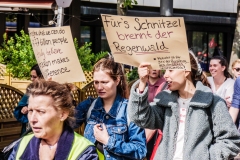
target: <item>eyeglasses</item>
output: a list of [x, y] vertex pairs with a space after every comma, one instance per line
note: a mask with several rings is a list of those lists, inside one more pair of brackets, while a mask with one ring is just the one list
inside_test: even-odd
[[240, 70], [240, 68], [234, 68], [238, 73]]
[[32, 75], [30, 75], [30, 79], [31, 78], [35, 79], [39, 77]]

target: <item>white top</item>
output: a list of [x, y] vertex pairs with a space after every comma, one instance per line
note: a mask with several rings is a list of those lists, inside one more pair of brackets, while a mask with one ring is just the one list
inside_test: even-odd
[[232, 98], [234, 90], [234, 83], [235, 81], [233, 79], [229, 78], [225, 79], [227, 80], [225, 81], [224, 82], [218, 89], [219, 90], [216, 90], [215, 85], [213, 79], [213, 77], [207, 77], [209, 83], [213, 92], [214, 93], [218, 95], [224, 99], [224, 101], [226, 97], [230, 96], [230, 100], [232, 100]]
[[180, 97], [178, 98], [179, 112], [179, 123], [177, 139], [176, 144], [175, 151], [174, 155], [173, 160], [182, 160], [183, 158], [183, 149], [184, 141], [185, 125], [185, 121], [187, 112], [191, 98], [187, 99], [184, 99]]

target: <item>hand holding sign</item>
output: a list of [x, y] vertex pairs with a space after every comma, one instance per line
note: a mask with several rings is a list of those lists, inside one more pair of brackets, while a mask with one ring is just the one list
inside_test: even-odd
[[149, 72], [149, 70], [152, 68], [150, 63], [148, 63], [144, 62], [140, 64], [138, 68], [138, 73], [140, 80], [144, 82], [145, 84], [148, 80]]
[[148, 17], [135, 17], [123, 16], [105, 15], [101, 15], [103, 24], [111, 51], [114, 57], [115, 61], [126, 64], [134, 66], [138, 66], [142, 62], [149, 62], [154, 69], [179, 69], [190, 70], [190, 62], [187, 43], [185, 27], [184, 23], [183, 18], [175, 17], [158, 17], [154, 18]]
[[35, 56], [45, 79], [51, 77], [53, 81], [57, 81], [61, 83], [70, 82], [75, 82], [86, 81], [85, 76], [83, 72], [76, 53], [71, 34], [70, 28], [68, 25], [63, 27], [38, 28], [29, 28], [29, 33], [31, 41]]
[[139, 86], [140, 87], [138, 87], [141, 92], [144, 91], [144, 90], [146, 86], [146, 84], [149, 78], [150, 69], [152, 68], [150, 63], [149, 63], [144, 62], [140, 64], [138, 68], [138, 73], [140, 81]]

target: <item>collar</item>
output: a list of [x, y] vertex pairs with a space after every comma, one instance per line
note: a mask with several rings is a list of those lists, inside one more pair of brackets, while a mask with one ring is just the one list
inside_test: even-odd
[[[210, 88], [202, 84], [202, 82], [198, 81], [196, 85], [196, 90], [189, 104], [189, 106], [202, 108], [206, 108], [210, 106], [212, 102], [213, 98], [213, 94]], [[160, 105], [166, 107], [178, 106], [177, 103], [178, 103], [177, 100], [179, 96], [177, 91], [175, 91], [163, 90], [156, 98], [160, 99], [159, 102], [156, 102]]]
[[159, 78], [154, 84], [149, 83], [149, 80], [148, 82], [148, 86], [155, 86], [157, 87], [160, 86], [164, 81], [165, 83], [165, 79], [163, 77]]
[[[72, 129], [68, 126], [65, 126], [61, 136], [58, 142], [57, 149], [55, 155], [55, 160], [67, 159], [70, 151], [71, 151], [72, 144], [74, 139], [74, 133]], [[21, 159], [28, 160], [39, 160], [39, 148], [41, 140], [42, 139], [37, 138], [34, 136], [30, 141], [21, 157]]]
[[[121, 106], [124, 100], [123, 96], [122, 98], [118, 93], [111, 108], [108, 113], [108, 115], [109, 115], [114, 118], [116, 118], [116, 117]], [[103, 110], [105, 113], [104, 107], [103, 109], [104, 104], [103, 103], [102, 98], [98, 97], [94, 107], [94, 109], [99, 110]]]

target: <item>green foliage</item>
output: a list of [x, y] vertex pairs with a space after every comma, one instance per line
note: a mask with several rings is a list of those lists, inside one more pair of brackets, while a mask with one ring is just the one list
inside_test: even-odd
[[92, 71], [94, 64], [100, 59], [107, 56], [108, 54], [108, 52], [104, 52], [102, 51], [96, 54], [92, 53], [92, 49], [90, 48], [92, 43], [91, 42], [87, 43], [87, 41], [83, 46], [79, 47], [78, 44], [78, 42], [76, 38], [74, 40], [74, 44], [79, 60], [82, 67], [83, 71]]
[[17, 16], [14, 14], [7, 14], [6, 17], [6, 21], [9, 22], [16, 22], [17, 20]]
[[128, 7], [133, 8], [132, 4], [136, 4], [134, 5], [138, 4], [136, 0], [125, 0], [124, 3], [123, 3], [125, 8]]
[[15, 35], [15, 36], [7, 40], [7, 37], [6, 32], [3, 36], [4, 41], [0, 50], [0, 63], [5, 64], [7, 68], [7, 72], [11, 74], [14, 78], [18, 78], [23, 79], [29, 78], [29, 72], [32, 66], [37, 63], [34, 54], [31, 44], [29, 35], [24, 33], [23, 29], [20, 36], [16, 34]]
[[[30, 73], [29, 73], [32, 66], [37, 63], [33, 50], [30, 39], [29, 35], [24, 33], [24, 31], [21, 31], [21, 35], [19, 35], [15, 34], [15, 36], [8, 39], [6, 33], [3, 35], [4, 41], [0, 49], [0, 63], [5, 64], [7, 68], [7, 72], [11, 74], [13, 78], [25, 79], [29, 79], [29, 77]], [[107, 52], [100, 52], [96, 54], [92, 53], [92, 50], [90, 49], [91, 43], [85, 43], [83, 46], [79, 47], [78, 44], [77, 39], [74, 39], [74, 43], [79, 60], [81, 65], [83, 69], [83, 71], [92, 71], [93, 67], [94, 64], [100, 59], [104, 57], [109, 53]]]
[[133, 69], [132, 68], [132, 72], [131, 70], [130, 72], [126, 74], [127, 78], [127, 81], [130, 82], [137, 79], [139, 77], [138, 74], [138, 68], [137, 67]]

